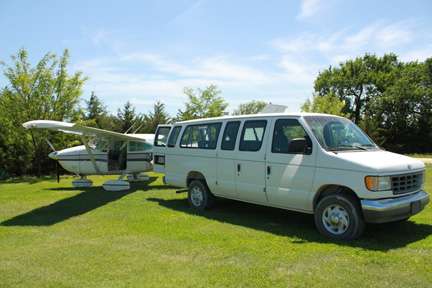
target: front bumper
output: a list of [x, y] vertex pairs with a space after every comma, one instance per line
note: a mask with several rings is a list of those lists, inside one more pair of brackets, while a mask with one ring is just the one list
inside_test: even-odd
[[418, 192], [405, 196], [394, 198], [377, 200], [367, 199], [361, 200], [361, 205], [365, 221], [371, 223], [382, 223], [396, 221], [404, 219], [416, 214], [423, 210], [425, 206], [429, 203], [429, 194], [423, 191]]

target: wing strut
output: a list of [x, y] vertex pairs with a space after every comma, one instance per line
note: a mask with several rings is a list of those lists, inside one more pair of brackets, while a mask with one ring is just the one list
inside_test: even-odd
[[87, 153], [88, 153], [92, 163], [95, 169], [98, 174], [101, 174], [100, 170], [97, 164], [94, 156], [91, 149], [88, 144], [88, 140], [87, 142], [84, 136], [81, 137], [83, 143], [84, 143]]

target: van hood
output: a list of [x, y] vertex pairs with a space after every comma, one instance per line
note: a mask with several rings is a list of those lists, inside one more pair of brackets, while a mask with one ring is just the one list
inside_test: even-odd
[[353, 165], [348, 165], [353, 167], [357, 166], [360, 170], [368, 172], [375, 172], [380, 174], [406, 172], [424, 169], [425, 165], [422, 161], [403, 155], [381, 150], [376, 150], [374, 151], [349, 151], [339, 152], [333, 156]]

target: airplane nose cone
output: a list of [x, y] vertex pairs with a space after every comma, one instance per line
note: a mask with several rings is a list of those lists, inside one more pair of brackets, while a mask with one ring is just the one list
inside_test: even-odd
[[57, 153], [58, 152], [52, 152], [50, 153], [49, 153], [48, 157], [54, 160], [58, 160]]

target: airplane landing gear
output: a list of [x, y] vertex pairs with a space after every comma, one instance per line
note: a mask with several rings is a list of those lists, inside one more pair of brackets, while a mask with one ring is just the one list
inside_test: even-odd
[[150, 179], [149, 176], [144, 173], [135, 173], [127, 175], [127, 177], [129, 182], [137, 182], [148, 181]]
[[122, 180], [124, 176], [125, 175], [121, 175], [117, 180], [110, 180], [106, 181], [103, 185], [103, 189], [107, 191], [125, 191], [130, 189], [130, 184], [128, 181]]
[[72, 183], [73, 187], [76, 188], [87, 188], [92, 186], [93, 184], [94, 183], [90, 180], [85, 177], [87, 176], [82, 175], [80, 179], [73, 180]]

